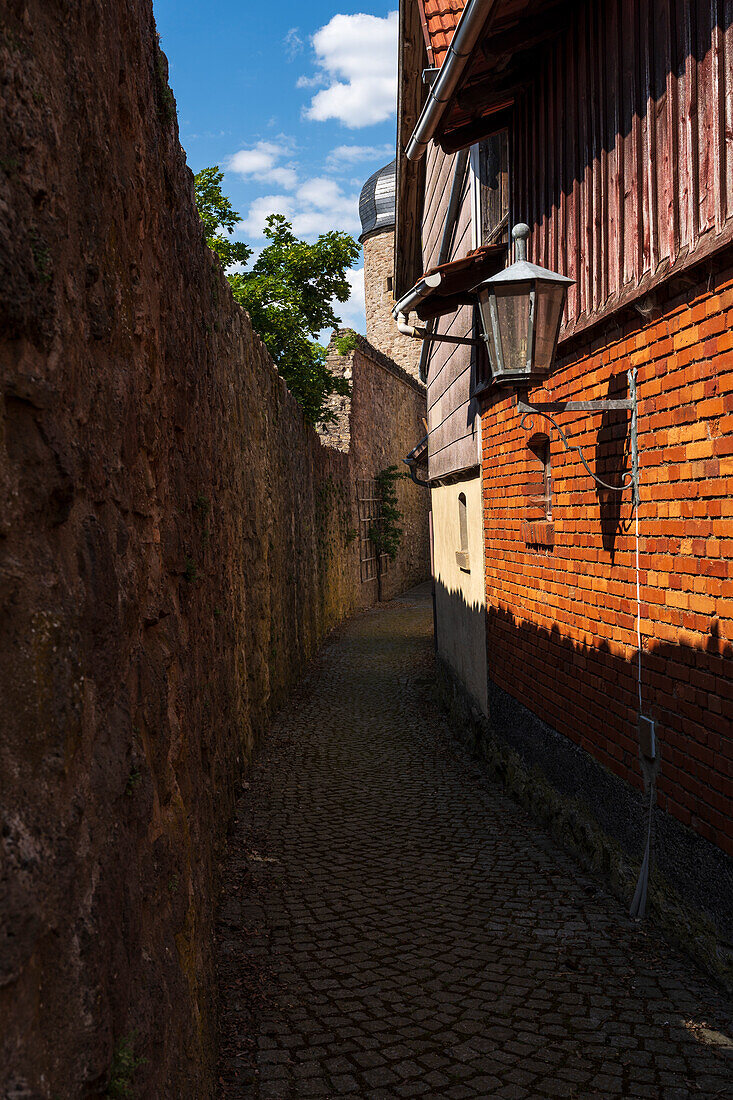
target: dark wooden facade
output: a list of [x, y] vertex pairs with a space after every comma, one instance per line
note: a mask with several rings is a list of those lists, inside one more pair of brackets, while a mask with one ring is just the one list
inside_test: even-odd
[[[437, 342], [430, 345], [427, 363], [427, 394], [429, 437], [429, 477], [439, 479], [478, 466], [480, 458], [478, 404], [471, 396], [475, 356], [469, 346]], [[437, 264], [446, 218], [455, 160], [433, 145], [426, 155], [426, 188], [424, 202], [422, 246], [423, 269], [427, 270]], [[465, 173], [460, 208], [448, 256], [451, 261], [465, 256], [472, 246], [470, 175]], [[473, 307], [464, 305], [453, 313], [439, 319], [436, 328], [437, 333], [467, 338], [473, 336]]]
[[733, 237], [733, 0], [606, 0], [573, 5], [562, 32], [545, 45], [531, 84], [516, 94], [512, 122], [512, 220], [526, 220], [532, 228], [531, 259], [578, 280], [569, 295], [563, 337], [586, 327], [619, 306], [642, 296], [675, 271], [680, 271], [715, 251]]
[[[530, 259], [577, 280], [569, 292], [561, 342], [613, 315], [619, 308], [636, 302], [645, 316], [655, 308], [654, 288], [715, 253], [733, 239], [733, 0], [579, 0], [558, 5], [523, 1], [525, 20], [505, 3], [498, 3], [499, 30], [488, 31], [470, 62], [449, 114], [462, 132], [470, 125], [476, 141], [496, 126], [509, 128], [510, 222], [526, 221], [531, 225]], [[472, 371], [468, 351], [437, 344], [429, 356], [431, 476], [436, 477], [471, 465], [476, 429], [471, 398]], [[435, 146], [427, 154], [423, 217], [422, 270], [434, 264], [444, 224], [452, 159]], [[466, 187], [451, 258], [471, 248], [469, 193]], [[471, 336], [473, 311], [464, 308], [440, 323], [438, 331]], [[481, 114], [492, 97], [512, 107], [470, 122], [472, 98]], [[477, 244], [484, 238], [479, 228], [474, 235]]]

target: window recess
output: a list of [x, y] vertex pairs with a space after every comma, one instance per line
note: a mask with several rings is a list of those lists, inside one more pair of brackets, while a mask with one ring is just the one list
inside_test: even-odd
[[546, 434], [537, 433], [528, 440], [526, 465], [527, 479], [525, 483], [525, 504], [523, 526], [523, 539], [529, 546], [546, 547], [554, 547], [554, 526], [552, 520], [552, 485], [550, 443], [549, 438]]
[[[509, 200], [509, 127], [503, 127], [489, 135], [471, 148], [472, 206], [472, 241], [474, 248], [488, 246], [505, 246], [505, 258], [509, 256], [510, 205]], [[491, 373], [487, 350], [477, 321], [475, 328], [476, 344], [473, 393], [478, 393], [490, 384]]]
[[504, 128], [489, 135], [472, 148], [471, 160], [473, 179], [473, 234], [476, 247], [485, 245], [508, 244], [510, 215], [509, 192], [509, 128]]
[[458, 507], [459, 535], [460, 549], [456, 551], [456, 561], [461, 571], [470, 573], [470, 561], [468, 549], [468, 536], [467, 505], [465, 493], [461, 492], [458, 497]]

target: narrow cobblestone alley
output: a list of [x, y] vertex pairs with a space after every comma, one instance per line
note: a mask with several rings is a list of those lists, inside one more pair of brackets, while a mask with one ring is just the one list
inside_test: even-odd
[[583, 873], [451, 743], [429, 687], [433, 667], [431, 603], [426, 588], [351, 620], [327, 645], [266, 738], [239, 803], [225, 867], [217, 949], [221, 997], [222, 1058], [220, 1073], [223, 1097], [444, 1097], [646, 1097], [664, 1100], [733, 1096], [729, 1003], [688, 961], [657, 940], [653, 928], [635, 925], [595, 879]]

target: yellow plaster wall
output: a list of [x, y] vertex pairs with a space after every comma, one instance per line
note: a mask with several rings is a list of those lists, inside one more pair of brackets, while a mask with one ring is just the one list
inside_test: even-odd
[[[474, 476], [431, 489], [432, 502], [438, 651], [454, 670], [483, 711], [487, 713], [487, 670], [481, 478], [477, 471]], [[460, 550], [459, 493], [465, 493], [468, 525], [468, 571], [462, 569], [455, 554]]]

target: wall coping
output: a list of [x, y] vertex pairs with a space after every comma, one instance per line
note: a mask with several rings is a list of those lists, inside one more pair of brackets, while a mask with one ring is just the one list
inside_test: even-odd
[[345, 356], [341, 356], [335, 346], [334, 342], [335, 338], [353, 335], [356, 341], [356, 346], [354, 351], [358, 351], [398, 379], [412, 388], [421, 395], [426, 396], [426, 387], [392, 359], [376, 349], [364, 336], [349, 329], [336, 329], [333, 333], [327, 349], [329, 356], [333, 355], [341, 359], [348, 359], [354, 352], [350, 352]]

